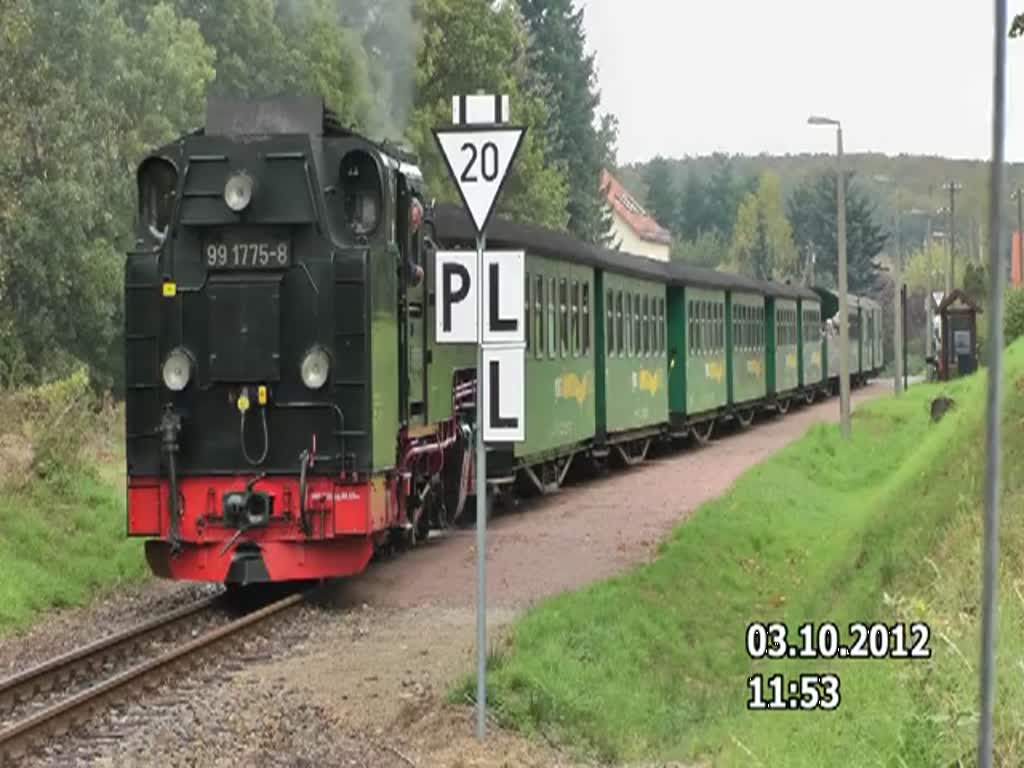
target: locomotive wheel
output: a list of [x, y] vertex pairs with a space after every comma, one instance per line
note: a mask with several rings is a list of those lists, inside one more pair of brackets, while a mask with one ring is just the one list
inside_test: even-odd
[[787, 414], [790, 408], [790, 401], [788, 398], [784, 398], [777, 401], [777, 408], [779, 415], [783, 415]]
[[752, 424], [754, 417], [754, 409], [749, 409], [745, 411], [736, 411], [736, 420], [741, 429], [746, 429]]
[[805, 394], [805, 404], [809, 405], [813, 404], [815, 399], [816, 393], [813, 388], [808, 390]]

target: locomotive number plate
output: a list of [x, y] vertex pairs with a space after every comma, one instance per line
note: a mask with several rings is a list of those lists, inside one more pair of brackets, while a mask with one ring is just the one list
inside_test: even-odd
[[207, 268], [213, 270], [229, 270], [282, 269], [290, 266], [292, 257], [290, 242], [283, 239], [269, 239], [271, 240], [220, 242], [208, 241], [203, 248], [203, 257]]

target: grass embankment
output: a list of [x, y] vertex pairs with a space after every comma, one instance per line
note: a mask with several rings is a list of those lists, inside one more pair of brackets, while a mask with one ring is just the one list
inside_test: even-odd
[[139, 541], [126, 538], [123, 474], [117, 412], [94, 401], [83, 376], [79, 375], [46, 387], [0, 395], [0, 635], [25, 625], [44, 609], [83, 603], [101, 587], [143, 578], [147, 572]]
[[[514, 628], [510, 649], [497, 655], [489, 678], [496, 715], [527, 732], [541, 731], [606, 759], [705, 759], [716, 765], [846, 765], [929, 766], [971, 762], [976, 734], [984, 378], [980, 376], [948, 385], [918, 386], [901, 399], [885, 398], [856, 410], [851, 441], [843, 445], [834, 426], [819, 425], [768, 461], [746, 473], [724, 497], [705, 505], [664, 543], [656, 561], [624, 575], [547, 601], [532, 611]], [[1024, 765], [1024, 481], [1024, 342], [1008, 351], [1000, 602], [997, 749], [1005, 765]], [[799, 660], [751, 662], [746, 653], [745, 629], [750, 621], [785, 621], [793, 637], [800, 622], [838, 622], [846, 643], [848, 622], [929, 622], [931, 660]], [[792, 679], [801, 673], [837, 673], [841, 680], [841, 704], [835, 712], [747, 711], [749, 675], [779, 672]], [[930, 422], [927, 403], [942, 391], [958, 404], [938, 425]]]

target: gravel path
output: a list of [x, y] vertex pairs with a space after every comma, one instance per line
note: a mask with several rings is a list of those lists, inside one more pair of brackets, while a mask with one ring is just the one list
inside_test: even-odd
[[[574, 765], [556, 748], [492, 728], [485, 746], [473, 740], [472, 709], [443, 701], [453, 682], [473, 668], [475, 533], [468, 529], [432, 538], [422, 548], [389, 561], [374, 563], [365, 575], [332, 585], [322, 606], [304, 609], [300, 617], [244, 653], [245, 663], [227, 659], [222, 667], [205, 667], [139, 705], [127, 707], [122, 728], [108, 722], [88, 726], [83, 736], [38, 764], [128, 765], [379, 766], [546, 767]], [[837, 419], [837, 398], [789, 412], [783, 419], [767, 417], [744, 433], [726, 436], [701, 449], [687, 449], [523, 505], [520, 510], [492, 521], [488, 542], [488, 618], [490, 642], [500, 644], [506, 626], [528, 606], [545, 597], [608, 576], [650, 558], [663, 535], [705, 501], [723, 493], [740, 474], [801, 435], [813, 422]], [[96, 630], [87, 623], [98, 615], [87, 609], [41, 623], [30, 635], [0, 644], [0, 665], [6, 664], [29, 644], [48, 650], [61, 645], [48, 631], [73, 635]], [[854, 392], [854, 404], [891, 391], [880, 383]], [[136, 608], [99, 608], [99, 615], [132, 615]], [[145, 591], [128, 602], [146, 600]]]

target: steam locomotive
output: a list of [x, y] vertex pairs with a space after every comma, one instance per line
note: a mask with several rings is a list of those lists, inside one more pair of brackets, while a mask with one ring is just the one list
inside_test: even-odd
[[[433, 255], [438, 247], [472, 247], [473, 233], [466, 216], [453, 206], [429, 206], [416, 159], [395, 146], [372, 141], [345, 128], [319, 98], [303, 96], [249, 101], [210, 100], [204, 127], [149, 153], [137, 169], [138, 201], [136, 240], [125, 267], [127, 519], [129, 536], [143, 537], [149, 567], [160, 577], [241, 584], [336, 578], [361, 572], [381, 546], [411, 545], [459, 520], [473, 494], [472, 438], [476, 377], [473, 347], [434, 344]], [[810, 401], [835, 389], [839, 361], [822, 318], [837, 306], [834, 295], [604, 250], [555, 232], [498, 219], [489, 231], [489, 245], [527, 251], [526, 441], [488, 448], [488, 490], [524, 485], [542, 493], [557, 489], [575, 459], [641, 461], [652, 442], [690, 435], [706, 440], [715, 424], [732, 418], [746, 425], [758, 409], [785, 412], [792, 401]], [[868, 298], [851, 299], [853, 380], [864, 380], [882, 368], [880, 307]]]

